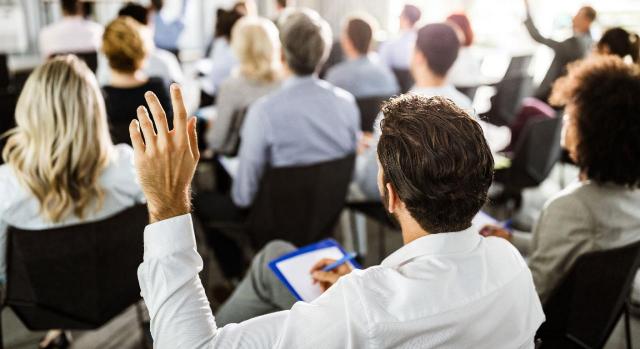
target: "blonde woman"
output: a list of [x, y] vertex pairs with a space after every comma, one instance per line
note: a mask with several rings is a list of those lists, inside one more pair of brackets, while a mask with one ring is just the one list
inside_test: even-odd
[[221, 84], [217, 100], [217, 116], [210, 129], [207, 138], [209, 147], [218, 153], [226, 153], [230, 151], [229, 132], [233, 114], [237, 111], [246, 108], [257, 99], [268, 94], [279, 86], [280, 72], [280, 62], [278, 58], [280, 53], [280, 42], [278, 36], [278, 30], [274, 24], [267, 19], [258, 17], [244, 17], [237, 22], [233, 28], [231, 46], [239, 61], [239, 65], [232, 75]]
[[[144, 200], [133, 166], [133, 150], [127, 145], [114, 146], [109, 135], [104, 104], [96, 79], [85, 63], [74, 56], [60, 56], [49, 61], [35, 70], [28, 79], [18, 101], [15, 114], [17, 126], [5, 135], [9, 138], [2, 154], [5, 163], [0, 168], [0, 286], [6, 282], [6, 231], [8, 226], [34, 230], [56, 227], [103, 219]], [[53, 343], [67, 340], [59, 331], [51, 331], [40, 345], [44, 348]]]
[[[171, 110], [169, 100], [168, 83], [159, 77], [148, 77], [143, 69], [149, 53], [148, 43], [143, 37], [141, 24], [127, 16], [122, 16], [112, 21], [106, 28], [103, 35], [102, 50], [108, 61], [111, 71], [110, 83], [103, 87], [106, 109], [114, 142], [130, 144], [128, 129], [129, 123], [136, 114], [136, 108], [141, 105], [146, 105], [144, 94], [148, 91], [154, 92], [169, 115]], [[168, 118], [171, 122], [171, 114]]]

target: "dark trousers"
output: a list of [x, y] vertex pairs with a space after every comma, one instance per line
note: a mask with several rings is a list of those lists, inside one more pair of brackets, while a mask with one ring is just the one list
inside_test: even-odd
[[236, 278], [240, 279], [249, 266], [250, 260], [242, 246], [247, 239], [243, 235], [243, 224], [246, 220], [248, 211], [236, 206], [228, 193], [222, 194], [217, 192], [207, 191], [198, 193], [194, 197], [195, 213], [204, 226], [208, 243], [213, 250], [222, 270], [226, 277], [230, 279]]

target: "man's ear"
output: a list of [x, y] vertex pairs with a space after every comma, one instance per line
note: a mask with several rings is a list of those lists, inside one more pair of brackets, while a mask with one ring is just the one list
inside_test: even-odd
[[391, 183], [386, 183], [385, 185], [386, 187], [387, 195], [386, 199], [388, 200], [387, 204], [387, 208], [389, 212], [390, 213], [394, 213], [398, 208], [399, 200], [396, 192]]

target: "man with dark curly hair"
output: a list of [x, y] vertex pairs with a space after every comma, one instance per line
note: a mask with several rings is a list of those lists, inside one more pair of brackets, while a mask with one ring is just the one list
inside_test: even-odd
[[[563, 131], [563, 145], [580, 169], [579, 181], [568, 187], [547, 202], [534, 229], [529, 264], [538, 294], [544, 303], [580, 255], [597, 250], [620, 247], [640, 240], [640, 151], [640, 69], [637, 65], [625, 63], [621, 58], [612, 55], [592, 58], [569, 65], [568, 75], [556, 81], [551, 97], [551, 103], [567, 106]], [[505, 235], [503, 231], [491, 228], [484, 234]]]

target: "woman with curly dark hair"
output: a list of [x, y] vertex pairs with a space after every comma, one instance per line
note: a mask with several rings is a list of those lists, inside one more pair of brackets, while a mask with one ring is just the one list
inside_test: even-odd
[[[579, 181], [565, 189], [547, 202], [533, 232], [529, 265], [539, 295], [543, 304], [579, 256], [592, 251], [623, 246], [640, 240], [640, 121], [640, 68], [635, 64], [627, 64], [617, 55], [597, 56], [569, 65], [568, 74], [555, 83], [551, 98], [553, 104], [566, 107], [562, 141], [570, 156], [580, 169]], [[506, 232], [493, 228], [483, 230], [484, 235], [507, 236]]]

